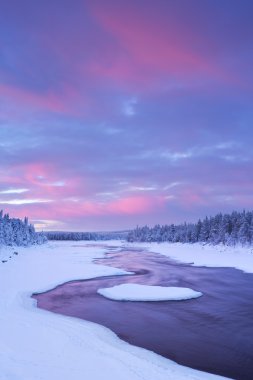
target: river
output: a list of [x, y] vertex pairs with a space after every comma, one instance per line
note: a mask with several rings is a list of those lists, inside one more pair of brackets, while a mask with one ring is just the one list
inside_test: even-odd
[[[96, 260], [97, 264], [108, 265], [134, 272], [132, 275], [114, 276], [84, 280], [72, 281], [58, 286], [48, 292], [32, 295], [37, 299], [38, 307], [57, 313], [80, 318], [106, 326], [116, 333], [120, 338], [134, 345], [146, 348], [186, 366], [240, 380], [253, 380], [253, 274], [247, 274], [236, 269], [196, 267], [176, 262], [162, 255], [138, 249], [120, 248], [108, 246], [105, 258]], [[98, 288], [110, 287], [123, 283], [135, 283], [151, 285], [189, 287], [204, 294], [201, 298], [184, 301], [142, 302], [121, 302], [107, 299], [97, 293]]]

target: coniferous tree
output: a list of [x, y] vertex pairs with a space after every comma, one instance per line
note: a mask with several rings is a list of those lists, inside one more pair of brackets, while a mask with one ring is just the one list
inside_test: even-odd
[[8, 214], [3, 215], [3, 211], [0, 211], [0, 245], [10, 245], [25, 246], [33, 244], [40, 244], [44, 243], [47, 239], [43, 233], [39, 233], [35, 232], [34, 226], [28, 223], [28, 218], [25, 218], [23, 222], [21, 219], [15, 218], [10, 218]]
[[234, 211], [230, 214], [218, 214], [213, 217], [207, 217], [203, 220], [198, 220], [197, 224], [190, 223], [186, 223], [179, 225], [157, 225], [152, 228], [139, 226], [128, 234], [128, 241], [136, 242], [175, 242], [190, 243], [201, 242], [215, 245], [218, 244], [232, 245], [233, 246], [237, 244], [246, 245], [253, 244], [253, 212], [238, 212]]

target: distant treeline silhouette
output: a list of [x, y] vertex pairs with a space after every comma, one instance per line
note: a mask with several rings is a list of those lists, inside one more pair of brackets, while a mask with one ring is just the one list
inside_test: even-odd
[[92, 241], [105, 240], [113, 240], [126, 239], [129, 231], [109, 232], [77, 232], [57, 231], [52, 231], [48, 232], [44, 232], [49, 241], [50, 240], [57, 240], [66, 241], [70, 240], [75, 241], [87, 241], [94, 240]]
[[213, 217], [208, 217], [195, 223], [186, 223], [178, 225], [156, 225], [151, 228], [147, 226], [141, 227], [137, 226], [134, 230], [129, 232], [127, 239], [130, 242], [173, 242], [190, 243], [201, 242], [215, 245], [220, 243], [233, 246], [237, 244], [245, 245], [249, 245], [253, 244], [253, 212], [249, 211], [238, 212], [234, 211], [230, 214], [224, 214], [220, 213]]

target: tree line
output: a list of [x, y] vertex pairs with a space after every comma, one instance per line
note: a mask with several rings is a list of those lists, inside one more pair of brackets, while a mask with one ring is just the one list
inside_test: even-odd
[[34, 226], [30, 224], [27, 217], [23, 220], [16, 218], [10, 218], [8, 214], [3, 214], [3, 211], [0, 211], [0, 245], [9, 245], [26, 246], [34, 244], [41, 244], [48, 240], [45, 235], [41, 233], [36, 232]]
[[57, 231], [48, 231], [50, 232], [45, 232], [45, 234], [48, 240], [57, 240], [66, 241], [70, 240], [75, 241], [87, 241], [94, 240], [92, 241], [105, 240], [113, 240], [126, 239], [129, 231], [103, 232], [77, 232]]
[[137, 226], [134, 230], [130, 231], [126, 239], [130, 242], [171, 242], [192, 243], [199, 242], [213, 244], [213, 245], [220, 244], [229, 245], [233, 246], [237, 244], [246, 245], [253, 245], [253, 211], [238, 212], [234, 211], [230, 214], [224, 214], [220, 213], [212, 217], [207, 217], [202, 220], [199, 219], [197, 223], [185, 223], [177, 225], [173, 224], [167, 225], [160, 225], [158, 224], [151, 228], [147, 226], [141, 227]]

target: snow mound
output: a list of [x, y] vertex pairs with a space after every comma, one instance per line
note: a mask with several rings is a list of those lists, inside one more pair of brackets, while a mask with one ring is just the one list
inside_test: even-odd
[[202, 293], [193, 290], [189, 288], [177, 287], [172, 287], [152, 286], [136, 284], [123, 284], [115, 286], [108, 288], [102, 288], [97, 290], [97, 292], [105, 297], [113, 300], [122, 301], [152, 301], [185, 300], [201, 297]]

